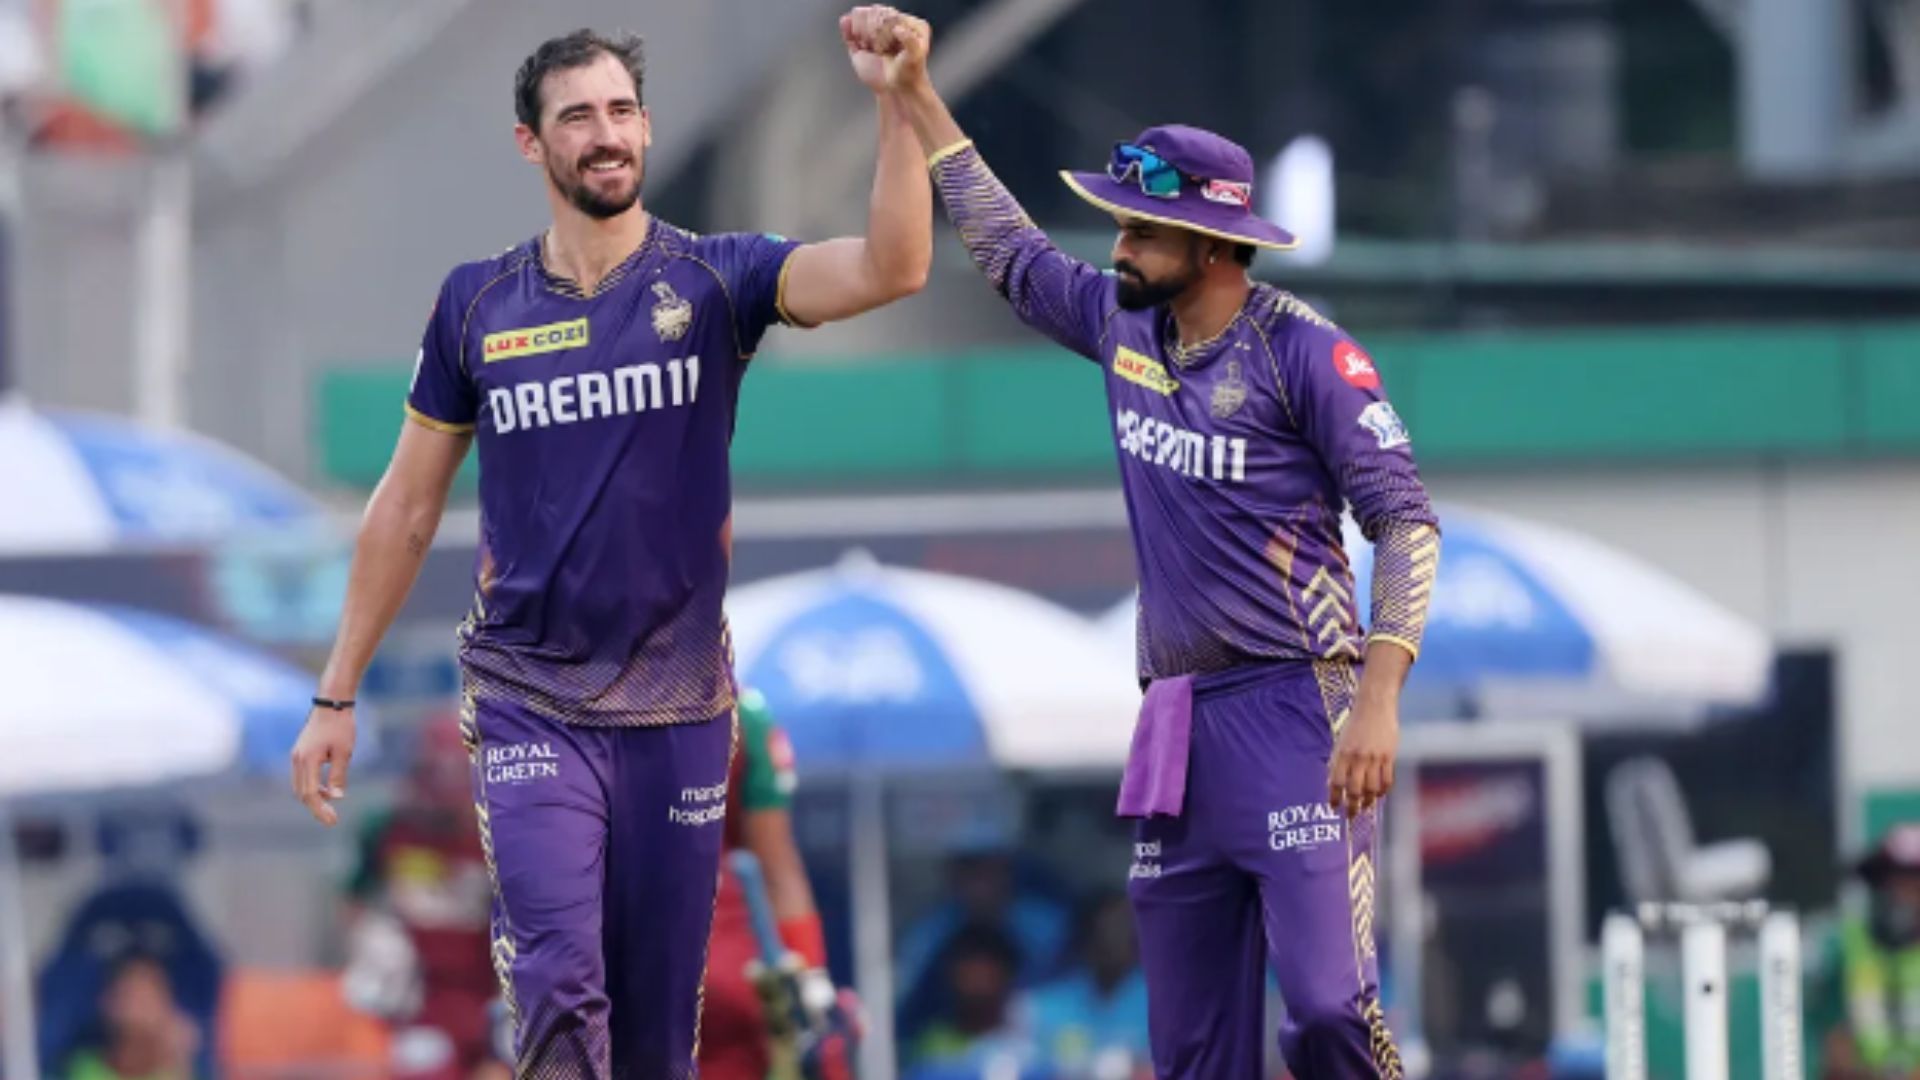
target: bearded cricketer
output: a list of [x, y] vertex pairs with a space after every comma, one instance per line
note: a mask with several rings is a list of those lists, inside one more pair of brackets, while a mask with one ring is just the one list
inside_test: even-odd
[[[1137, 828], [1129, 884], [1149, 987], [1149, 1032], [1156, 1075], [1167, 1080], [1252, 1080], [1263, 1075], [1263, 972], [1270, 957], [1287, 1007], [1280, 1048], [1300, 1080], [1400, 1076], [1401, 1066], [1378, 999], [1373, 923], [1377, 804], [1392, 786], [1400, 689], [1419, 648], [1439, 552], [1438, 528], [1402, 426], [1364, 349], [1298, 298], [1248, 276], [1256, 250], [1293, 247], [1293, 236], [1252, 212], [1254, 171], [1248, 152], [1219, 135], [1187, 126], [1158, 126], [1116, 146], [1104, 171], [1061, 174], [1075, 194], [1112, 215], [1118, 229], [1108, 273], [1063, 254], [1027, 216], [958, 127], [928, 79], [903, 92], [939, 193], [970, 257], [1024, 322], [1102, 369], [1139, 574], [1138, 672], [1146, 691], [1117, 810]], [[1348, 504], [1376, 553], [1370, 632], [1362, 633], [1340, 523]]]
[[514, 89], [518, 151], [543, 177], [552, 227], [496, 257], [459, 266], [446, 277], [421, 344], [399, 444], [360, 529], [341, 626], [293, 762], [294, 791], [322, 823], [335, 824], [353, 748], [355, 687], [418, 573], [459, 461], [478, 443], [481, 516], [474, 608], [458, 632], [465, 726], [485, 855], [494, 879], [492, 957], [515, 1028], [517, 1077], [666, 1079], [695, 1076], [702, 982], [718, 872], [736, 702], [724, 612], [731, 499], [728, 453], [741, 383], [764, 332], [775, 322], [804, 327], [854, 316], [919, 290], [929, 269], [932, 197], [921, 154], [894, 92], [926, 65], [928, 27], [887, 7], [867, 6], [841, 17], [839, 29], [857, 78], [876, 94], [878, 159], [865, 236], [805, 245], [767, 234], [697, 235], [649, 215], [640, 199], [650, 134], [640, 41], [581, 31], [542, 43], [518, 70]]

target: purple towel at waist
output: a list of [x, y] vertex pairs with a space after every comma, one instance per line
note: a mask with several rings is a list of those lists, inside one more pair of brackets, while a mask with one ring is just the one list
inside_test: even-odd
[[1120, 817], [1180, 816], [1183, 811], [1192, 723], [1193, 687], [1192, 675], [1158, 679], [1149, 686], [1141, 706], [1121, 787], [1116, 812]]

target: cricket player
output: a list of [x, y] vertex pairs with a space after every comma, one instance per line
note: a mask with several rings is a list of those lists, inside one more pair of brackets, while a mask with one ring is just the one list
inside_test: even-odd
[[735, 706], [728, 630], [722, 612], [730, 502], [728, 450], [741, 382], [765, 330], [776, 321], [803, 327], [850, 317], [917, 291], [931, 260], [931, 197], [922, 155], [893, 90], [926, 64], [928, 27], [887, 7], [859, 7], [839, 21], [854, 74], [876, 94], [879, 151], [865, 236], [803, 245], [765, 234], [697, 235], [648, 215], [640, 198], [650, 133], [639, 41], [579, 31], [544, 43], [521, 66], [514, 85], [519, 153], [544, 177], [552, 227], [496, 257], [458, 267], [446, 278], [423, 338], [399, 444], [361, 524], [339, 635], [292, 762], [295, 793], [323, 824], [336, 822], [354, 743], [353, 695], [369, 659], [407, 594], [439, 521], [447, 489], [470, 443], [479, 444], [481, 517], [474, 608], [458, 632], [466, 727], [482, 838], [495, 886], [492, 956], [516, 1030], [516, 1076], [663, 1080], [694, 1075], [702, 976], [718, 871]]
[[[1118, 808], [1138, 823], [1129, 882], [1150, 993], [1150, 1042], [1158, 1077], [1245, 1080], [1261, 1076], [1263, 959], [1270, 953], [1288, 1012], [1280, 1043], [1292, 1073], [1303, 1080], [1401, 1075], [1398, 1055], [1379, 1006], [1373, 929], [1376, 807], [1393, 782], [1399, 691], [1419, 647], [1439, 550], [1438, 527], [1401, 426], [1367, 354], [1345, 333], [1294, 296], [1248, 278], [1255, 249], [1292, 247], [1290, 234], [1253, 214], [1253, 162], [1240, 146], [1194, 127], [1160, 126], [1116, 146], [1105, 171], [1062, 174], [1077, 195], [1112, 214], [1119, 228], [1108, 273], [1064, 255], [1036, 228], [957, 126], [927, 79], [903, 94], [942, 199], [972, 259], [1025, 322], [1103, 369], [1141, 585], [1137, 633], [1140, 677], [1147, 688]], [[1339, 522], [1348, 504], [1376, 552], [1370, 633], [1362, 634]]]
[[[740, 738], [731, 773], [723, 849], [752, 851], [758, 861], [783, 945], [799, 958], [798, 990], [808, 1013], [823, 1014], [842, 998], [828, 974], [824, 931], [793, 833], [791, 806], [797, 780], [792, 746], [759, 691], [748, 689], [741, 692], [738, 712]], [[760, 992], [746, 976], [749, 965], [761, 958], [741, 880], [724, 864], [713, 923], [706, 987], [706, 1020], [699, 1054], [703, 1080], [768, 1080], [773, 1059], [768, 1020]], [[835, 1080], [846, 1075], [844, 1044], [825, 1057], [827, 1075]]]

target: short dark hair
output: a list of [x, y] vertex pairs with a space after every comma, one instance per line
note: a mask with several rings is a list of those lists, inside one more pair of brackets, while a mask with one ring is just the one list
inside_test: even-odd
[[978, 921], [965, 924], [954, 932], [942, 950], [944, 965], [948, 967], [963, 960], [984, 959], [998, 964], [1011, 974], [1017, 976], [1022, 959], [1019, 947], [1009, 934], [999, 926]]
[[1255, 261], [1256, 253], [1256, 246], [1249, 244], [1239, 244], [1234, 247], [1233, 257], [1236, 262], [1243, 267], [1251, 267]]
[[543, 109], [542, 88], [545, 77], [554, 72], [586, 67], [602, 55], [610, 56], [621, 62], [633, 80], [636, 104], [644, 104], [642, 92], [645, 68], [643, 39], [636, 35], [622, 33], [606, 36], [590, 29], [581, 29], [542, 43], [522, 64], [516, 73], [514, 92], [517, 121], [538, 132]]

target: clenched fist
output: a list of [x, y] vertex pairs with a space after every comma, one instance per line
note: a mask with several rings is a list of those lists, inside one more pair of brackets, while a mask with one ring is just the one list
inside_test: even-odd
[[840, 18], [840, 32], [856, 75], [865, 86], [877, 93], [896, 91], [914, 86], [926, 77], [926, 65], [931, 42], [931, 31], [926, 21], [905, 14], [885, 5], [864, 5], [853, 9]]

